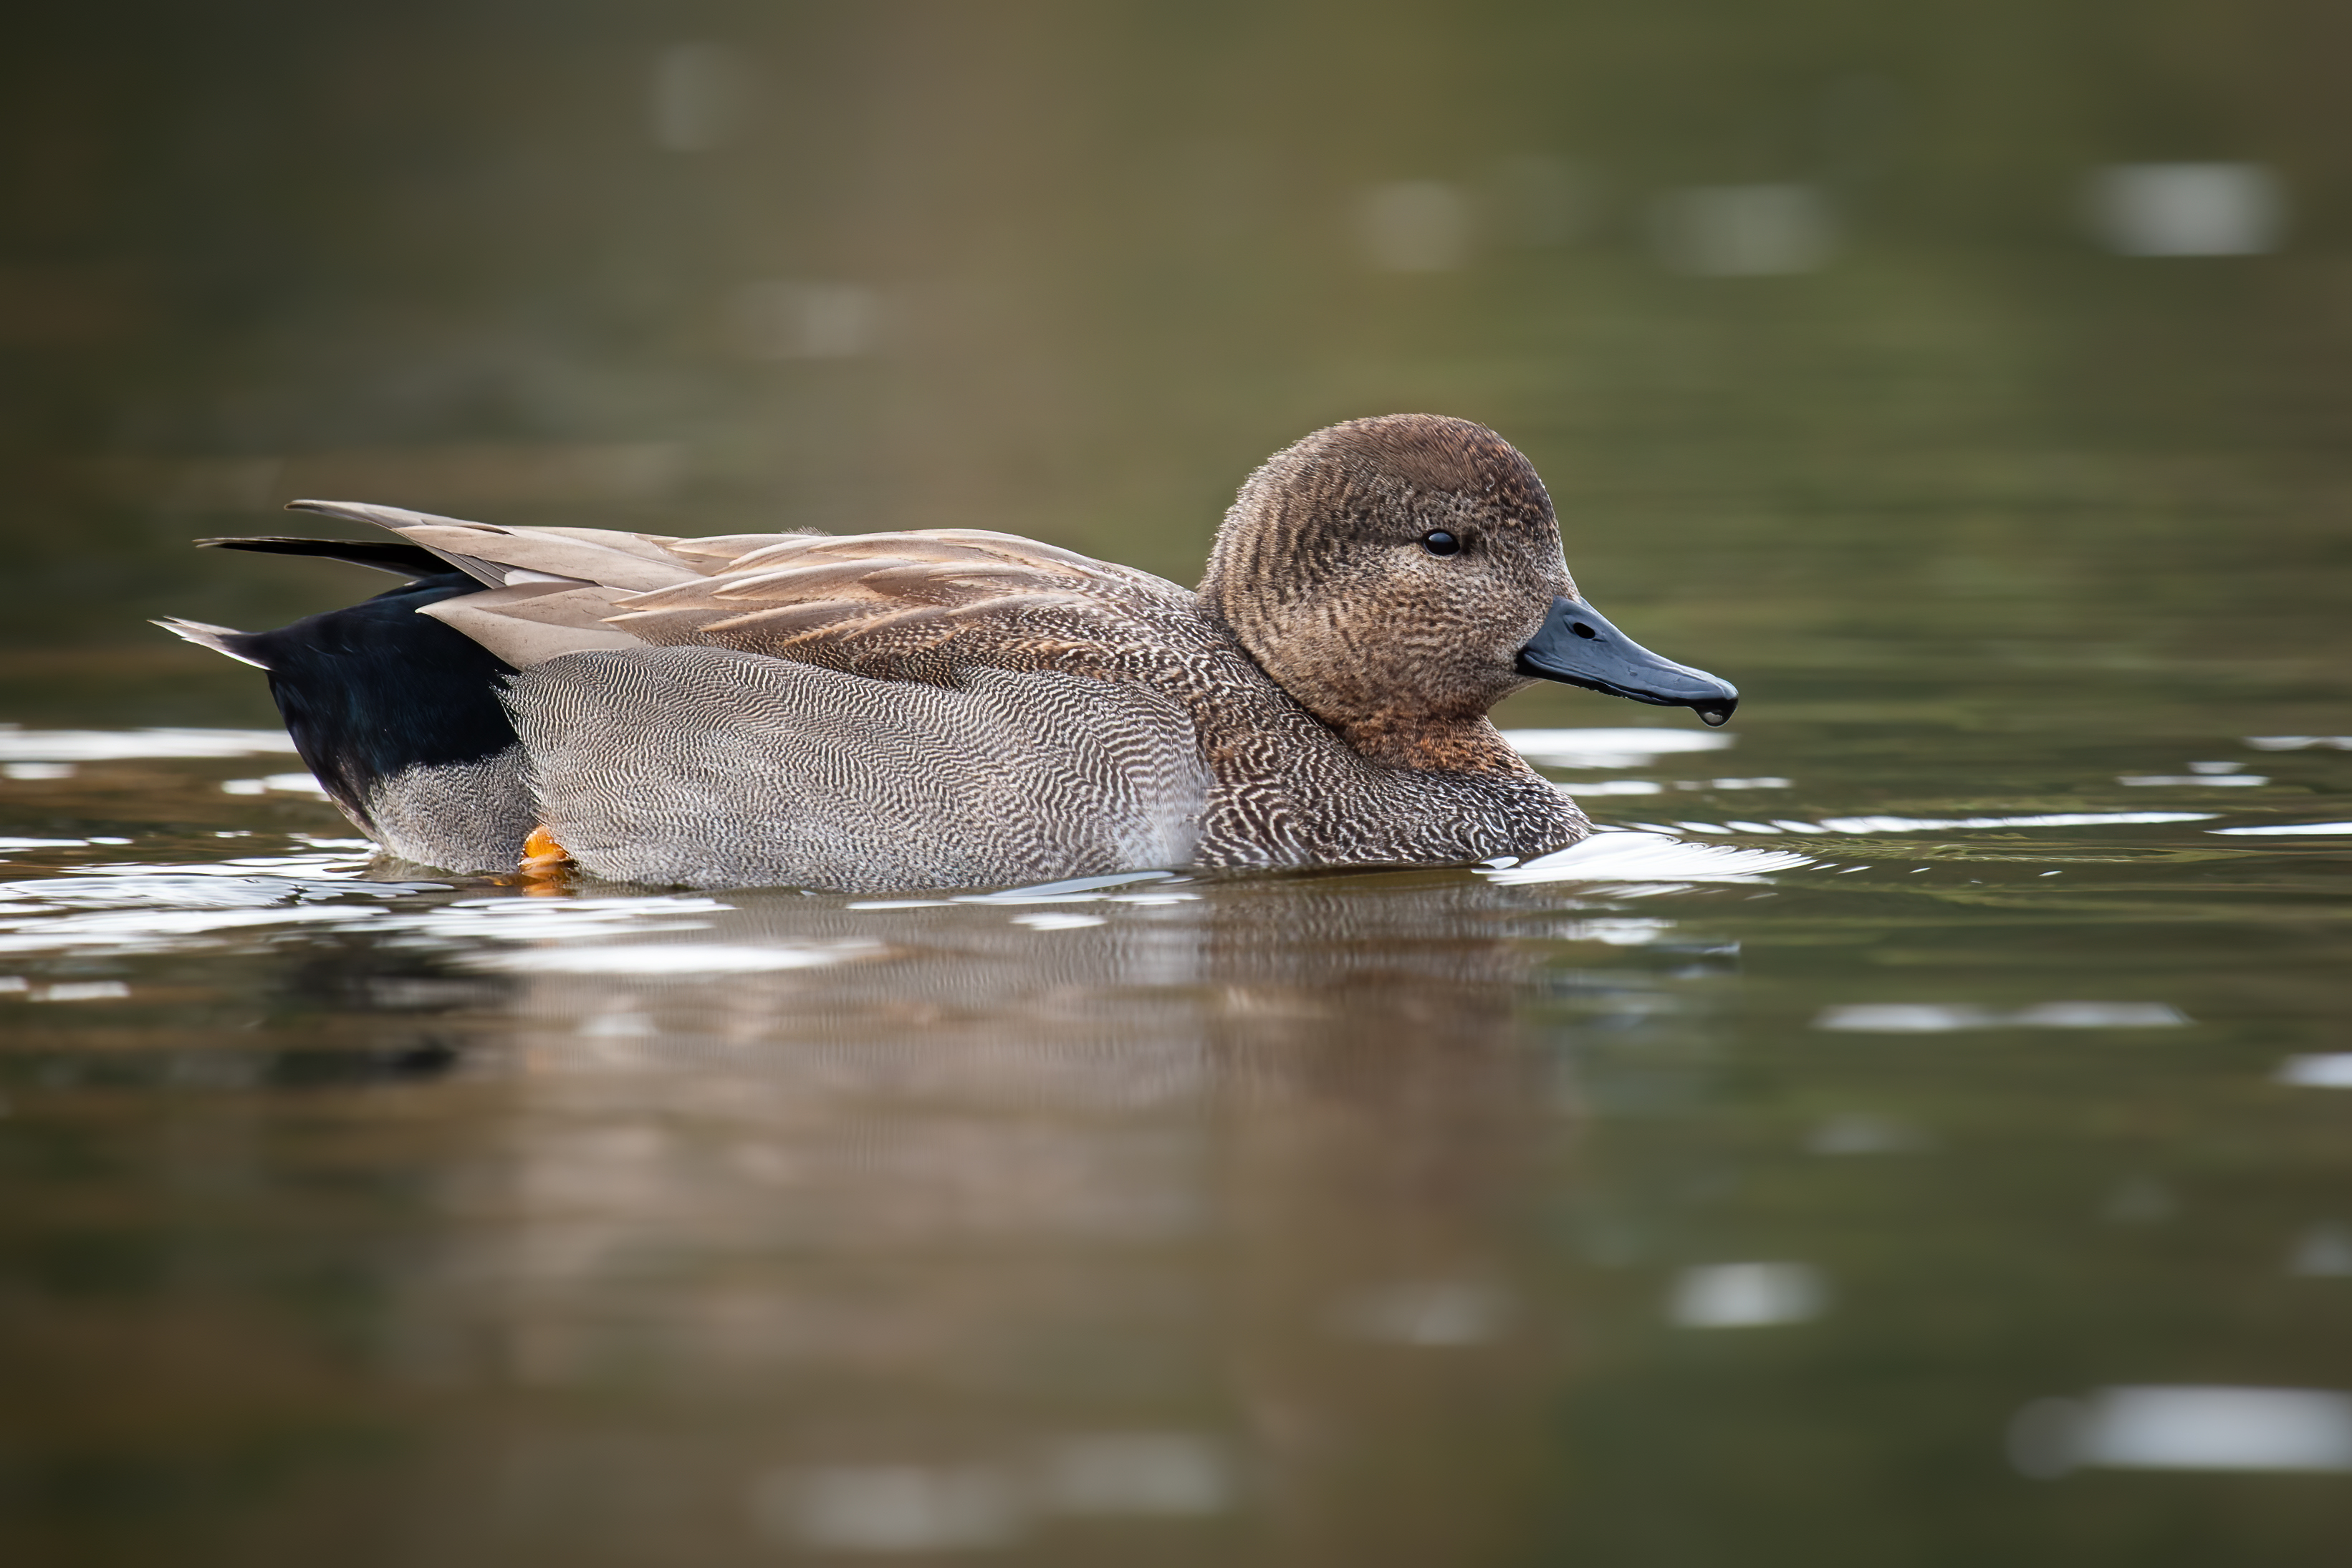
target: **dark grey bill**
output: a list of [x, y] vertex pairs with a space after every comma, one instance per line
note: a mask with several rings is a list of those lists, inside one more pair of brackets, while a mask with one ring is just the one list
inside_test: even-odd
[[1569, 598], [1555, 598], [1545, 622], [1533, 641], [1518, 653], [1517, 665], [1522, 673], [1657, 706], [1689, 706], [1707, 725], [1718, 727], [1728, 721], [1739, 700], [1737, 687], [1709, 674], [1664, 659], [1632, 641], [1588, 604]]

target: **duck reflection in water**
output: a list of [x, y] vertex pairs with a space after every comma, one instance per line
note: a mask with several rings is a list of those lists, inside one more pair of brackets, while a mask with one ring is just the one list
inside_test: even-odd
[[[803, 1548], [985, 1519], [996, 1543], [1059, 1528], [1064, 1448], [1178, 1455], [1190, 1482], [1129, 1489], [1229, 1522], [1360, 1545], [1349, 1561], [1404, 1561], [1519, 1527], [1507, 1484], [1470, 1459], [1502, 1432], [1539, 1433], [1562, 1349], [1539, 1282], [1513, 1277], [1521, 1191], [1564, 1136], [1548, 1067], [1522, 1024], [1536, 968], [1558, 951], [1521, 935], [1559, 895], [1437, 872], [1156, 881], [1068, 894], [864, 909], [791, 894], [732, 894], [702, 926], [615, 939], [688, 954], [792, 949], [843, 955], [836, 963], [738, 973], [534, 973], [530, 957], [593, 949], [520, 946], [499, 960], [510, 997], [481, 1018], [520, 1059], [508, 1216], [457, 1272], [498, 1321], [516, 1378], [548, 1392], [592, 1387], [623, 1365], [669, 1388], [723, 1388], [750, 1427], [728, 1461], [761, 1531]], [[656, 1415], [631, 1434], [628, 1475], [565, 1486], [664, 1490], [672, 1438]], [[1459, 1472], [1405, 1507], [1352, 1479], [1405, 1457]], [[1035, 908], [1095, 913], [1102, 924], [1043, 931], [1014, 921]], [[534, 1422], [511, 1441], [561, 1456], [572, 1435]], [[932, 1508], [986, 1496], [987, 1511]]]

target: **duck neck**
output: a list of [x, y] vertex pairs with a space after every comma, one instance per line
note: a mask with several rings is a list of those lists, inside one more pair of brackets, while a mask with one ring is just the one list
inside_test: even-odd
[[1290, 697], [1366, 760], [1382, 766], [1427, 772], [1486, 775], [1516, 774], [1524, 766], [1488, 720], [1483, 708], [1449, 712], [1396, 703], [1361, 682], [1349, 683], [1332, 677], [1331, 662], [1285, 660], [1273, 656], [1278, 640], [1265, 635], [1247, 600], [1236, 604], [1222, 591], [1213, 573], [1199, 592], [1199, 612]]
[[1341, 720], [1324, 719], [1355, 752], [1374, 764], [1419, 771], [1481, 775], [1516, 774], [1523, 767], [1517, 756], [1484, 716], [1444, 718], [1404, 715], [1391, 711]]

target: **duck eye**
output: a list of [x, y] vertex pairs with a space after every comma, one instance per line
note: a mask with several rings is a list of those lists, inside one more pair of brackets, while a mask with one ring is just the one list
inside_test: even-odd
[[1445, 557], [1457, 553], [1461, 547], [1460, 541], [1453, 533], [1444, 530], [1433, 530], [1423, 536], [1421, 541], [1425, 550], [1433, 556]]

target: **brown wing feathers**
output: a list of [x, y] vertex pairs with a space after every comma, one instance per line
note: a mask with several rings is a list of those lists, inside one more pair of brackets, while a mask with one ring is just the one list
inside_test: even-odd
[[748, 553], [706, 579], [629, 596], [618, 603], [611, 623], [660, 643], [699, 643], [819, 663], [873, 674], [937, 678], [947, 644], [962, 641], [985, 663], [1025, 666], [1081, 639], [1131, 643], [1153, 609], [1181, 602], [1182, 591], [1165, 582], [1033, 541], [971, 529], [782, 540]]
[[1074, 650], [1148, 645], [1165, 612], [1188, 609], [1190, 594], [1162, 579], [1015, 536], [967, 528], [851, 536], [740, 535], [695, 539], [569, 528], [509, 528], [357, 503], [297, 502], [296, 507], [382, 526], [474, 576], [493, 591], [435, 605], [435, 614], [520, 668], [570, 651], [642, 644], [723, 646], [887, 676], [939, 678], [948, 643], [960, 643], [976, 661], [1003, 665], [1065, 664]]

